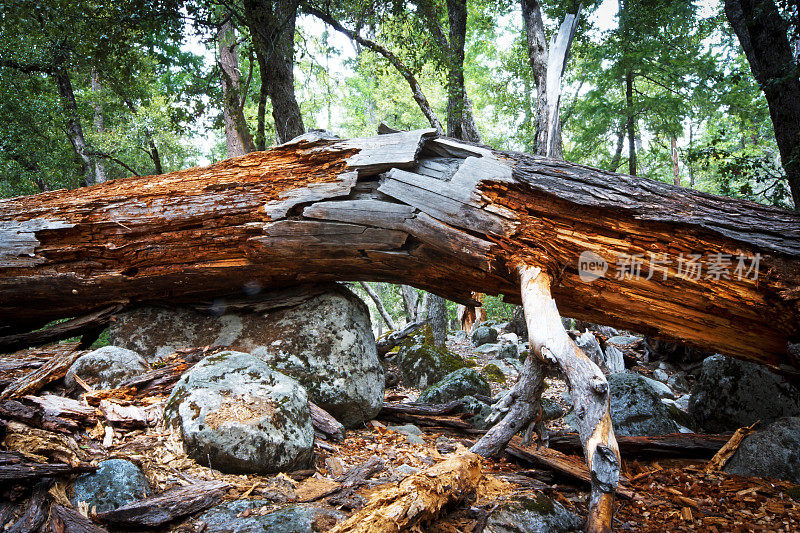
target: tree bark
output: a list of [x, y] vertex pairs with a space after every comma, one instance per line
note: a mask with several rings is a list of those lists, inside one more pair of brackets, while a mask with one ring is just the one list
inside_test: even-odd
[[264, 0], [245, 0], [243, 3], [245, 16], [253, 41], [259, 66], [262, 88], [266, 88], [272, 104], [272, 112], [279, 144], [286, 142], [302, 134], [305, 130], [299, 107], [294, 94], [294, 38], [296, 17], [299, 0], [278, 0], [271, 2]]
[[241, 75], [239, 69], [237, 36], [231, 19], [229, 16], [220, 28], [218, 36], [218, 46], [219, 62], [223, 100], [223, 109], [228, 157], [235, 157], [254, 151], [255, 147], [243, 113], [243, 104], [244, 100], [240, 90], [241, 82]]
[[771, 0], [724, 0], [726, 15], [744, 50], [754, 76], [766, 97], [783, 167], [789, 184], [795, 208], [800, 210], [800, 82], [797, 65], [788, 38], [788, 23], [781, 15], [775, 2]]
[[521, 3], [523, 20], [527, 42], [527, 53], [537, 91], [535, 149], [534, 153], [538, 155], [546, 155], [547, 151], [548, 114], [549, 110], [547, 103], [547, 75], [548, 53], [540, 5], [538, 0], [522, 0]]
[[[466, 305], [476, 305], [472, 293], [503, 294], [507, 303], [520, 303], [520, 289], [512, 266], [521, 258], [533, 257], [549, 272], [559, 273], [552, 293], [564, 315], [684, 342], [771, 365], [798, 367], [786, 344], [800, 339], [800, 215], [784, 210], [616, 174], [566, 162], [493, 150], [434, 135], [430, 129], [342, 141], [310, 134], [298, 142], [219, 163], [156, 177], [132, 177], [81, 190], [52, 192], [0, 201], [0, 320], [19, 334], [55, 319], [85, 315], [112, 305], [198, 302], [239, 295], [246, 282], [257, 279], [264, 289], [328, 280], [366, 280], [409, 284]], [[583, 252], [596, 253], [608, 268], [604, 275], [585, 281], [578, 260]], [[730, 261], [729, 271], [713, 276], [723, 260]], [[752, 272], [735, 275], [738, 260]]]

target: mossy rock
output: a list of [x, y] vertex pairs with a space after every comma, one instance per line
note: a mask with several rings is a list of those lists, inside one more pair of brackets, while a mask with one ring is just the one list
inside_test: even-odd
[[517, 496], [505, 501], [493, 509], [488, 518], [486, 531], [509, 533], [548, 533], [576, 531], [581, 527], [582, 521], [578, 516], [564, 508], [561, 504], [542, 494], [532, 496]]
[[433, 339], [433, 335], [429, 325], [425, 325], [402, 343], [397, 356], [397, 365], [401, 371], [404, 384], [408, 386], [424, 389], [439, 381], [452, 372], [468, 366], [464, 359], [442, 347], [436, 346]]
[[491, 391], [490, 387], [486, 380], [472, 368], [463, 368], [449, 374], [444, 378], [424, 391], [417, 400], [421, 403], [445, 403], [463, 398], [464, 396], [477, 394], [486, 395], [490, 395]]
[[502, 371], [497, 365], [493, 364], [488, 364], [482, 369], [481, 373], [485, 376], [487, 380], [496, 383], [506, 383], [506, 379], [505, 375]]

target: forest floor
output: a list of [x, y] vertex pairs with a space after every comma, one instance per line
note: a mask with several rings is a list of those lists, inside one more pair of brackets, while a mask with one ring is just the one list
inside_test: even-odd
[[[243, 512], [242, 516], [263, 514], [291, 503], [310, 502], [349, 513], [362, 507], [371, 494], [448, 458], [461, 445], [469, 447], [480, 433], [455, 427], [421, 425], [421, 441], [390, 428], [391, 424], [380, 416], [362, 429], [348, 430], [343, 441], [315, 440], [315, 469], [271, 476], [224, 474], [201, 465], [185, 455], [179, 434], [163, 426], [160, 417], [170, 387], [156, 394], [140, 397], [122, 390], [103, 395], [105, 400], [121, 407], [137, 407], [149, 422], [135, 426], [109, 422], [98, 408], [94, 416], [74, 415], [80, 429], [69, 434], [55, 434], [38, 430], [29, 432], [25, 441], [6, 438], [0, 450], [20, 452], [29, 459], [43, 462], [66, 461], [84, 464], [115, 458], [127, 459], [140, 467], [156, 493], [178, 486], [186, 486], [202, 481], [222, 481], [229, 484], [224, 500], [251, 499], [271, 502]], [[620, 531], [701, 531], [705, 532], [800, 531], [800, 500], [800, 490], [791, 483], [705, 471], [707, 459], [660, 459], [623, 457], [628, 497], [616, 498], [614, 528]], [[427, 531], [479, 531], [487, 513], [502, 500], [516, 495], [545, 493], [580, 516], [586, 517], [588, 486], [572, 475], [508, 456], [493, 460], [481, 460], [483, 473], [496, 479], [491, 501], [463, 498], [435, 523], [427, 527]], [[47, 360], [53, 348], [46, 348], [18, 353], [19, 368], [3, 373], [1, 387], [27, 371], [24, 362]], [[377, 458], [383, 460], [380, 467], [349, 490], [343, 483], [348, 473]], [[176, 522], [163, 531], [209, 531], [195, 517]], [[413, 400], [418, 391], [398, 388], [387, 390], [385, 396], [393, 401], [403, 398]], [[560, 402], [564, 381], [549, 379], [548, 395]], [[50, 494], [68, 494], [68, 480], [61, 477]], [[15, 356], [1, 356], [6, 368], [12, 368]], [[55, 382], [48, 387], [48, 392], [63, 393]], [[462, 344], [451, 347], [462, 354], [469, 349]], [[21, 486], [14, 494], [23, 499], [25, 489]], [[84, 514], [91, 514], [91, 509], [79, 509]], [[573, 461], [582, 464], [579, 456]]]

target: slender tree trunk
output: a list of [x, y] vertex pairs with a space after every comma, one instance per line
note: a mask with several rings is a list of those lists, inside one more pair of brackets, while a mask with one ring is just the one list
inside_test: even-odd
[[225, 126], [227, 153], [229, 157], [241, 156], [256, 149], [249, 131], [243, 112], [241, 92], [241, 75], [239, 70], [237, 36], [230, 17], [228, 17], [220, 29], [218, 36], [219, 65], [221, 74], [221, 82], [223, 98], [223, 111]]
[[301, 114], [294, 92], [294, 38], [296, 17], [299, 0], [278, 0], [273, 3], [265, 0], [244, 0], [245, 17], [251, 33], [259, 64], [262, 89], [266, 89], [272, 104], [272, 113], [275, 124], [278, 143], [286, 142], [305, 132]]
[[423, 114], [437, 132], [444, 135], [445, 131], [422, 89], [412, 70], [407, 66], [394, 54], [383, 46], [360, 35], [356, 32], [348, 29], [343, 26], [331, 16], [310, 6], [306, 5], [304, 11], [329, 25], [337, 31], [345, 35], [353, 41], [384, 57], [403, 77], [409, 85], [414, 99]]
[[268, 95], [266, 87], [262, 81], [259, 92], [258, 115], [258, 122], [255, 142], [257, 150], [262, 151], [266, 149], [265, 125], [266, 119], [266, 106]]
[[61, 66], [54, 70], [53, 75], [58, 88], [59, 95], [66, 119], [66, 132], [75, 152], [81, 159], [83, 163], [86, 185], [90, 186], [99, 183], [95, 171], [94, 158], [90, 156], [90, 151], [85, 139], [79, 115], [76, 101], [70, 77], [66, 69]]
[[626, 72], [626, 104], [627, 130], [629, 154], [629, 174], [633, 176], [637, 175], [636, 135], [635, 132], [635, 121], [633, 103], [633, 82], [634, 76], [631, 70]]
[[677, 140], [673, 135], [670, 139], [671, 154], [673, 175], [673, 181], [675, 186], [681, 186], [681, 180], [679, 170], [679, 163], [677, 145]]
[[427, 293], [427, 315], [436, 345], [440, 347], [445, 347], [447, 338], [447, 326], [448, 322], [447, 313], [446, 300], [442, 297], [431, 293]]
[[364, 290], [373, 301], [379, 313], [390, 330], [396, 330], [397, 328], [391, 316], [386, 309], [384, 304], [379, 295], [365, 282], [358, 282]]
[[781, 15], [774, 0], [724, 0], [725, 12], [744, 50], [754, 76], [766, 96], [777, 143], [795, 206], [800, 211], [800, 81], [797, 68], [788, 38], [788, 25]]
[[404, 304], [404, 307], [408, 316], [409, 323], [418, 321], [418, 304], [419, 294], [413, 287], [406, 285], [401, 285], [401, 292]]
[[522, 0], [521, 5], [524, 25], [526, 34], [528, 59], [532, 71], [537, 92], [535, 143], [534, 153], [544, 156], [547, 152], [547, 134], [548, 116], [547, 93], [547, 75], [548, 53], [540, 5], [538, 0]]
[[[101, 98], [101, 88], [99, 74], [94, 68], [91, 72], [91, 87], [94, 97], [93, 101], [94, 121], [95, 131], [99, 134], [104, 133], [104, 127], [103, 104]], [[106, 181], [106, 173], [104, 164], [98, 158], [94, 158], [94, 168], [96, 180], [100, 182]]]
[[[690, 182], [689, 187], [693, 189], [695, 186], [695, 177], [693, 169], [691, 163], [688, 159], [685, 163], [689, 173]], [[693, 146], [693, 126], [690, 120], [689, 127], [689, 149], [690, 154]]]
[[625, 136], [625, 128], [621, 123], [617, 136], [617, 140], [616, 145], [615, 152], [610, 165], [610, 169], [612, 172], [616, 172], [620, 165]]

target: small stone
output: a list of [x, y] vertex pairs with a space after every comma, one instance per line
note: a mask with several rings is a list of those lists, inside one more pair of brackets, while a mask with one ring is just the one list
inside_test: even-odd
[[129, 461], [120, 459], [111, 459], [100, 463], [97, 472], [83, 475], [76, 479], [73, 485], [74, 496], [70, 499], [74, 506], [78, 506], [80, 502], [85, 502], [92, 512], [103, 512], [113, 510], [132, 502], [148, 497], [151, 491], [147, 480], [139, 468]]
[[68, 371], [64, 379], [65, 385], [70, 388], [77, 387], [75, 376], [79, 377], [91, 386], [97, 389], [110, 389], [117, 388], [130, 379], [150, 370], [150, 365], [136, 352], [115, 346], [106, 346], [90, 352], [76, 359]]
[[680, 371], [670, 376], [666, 383], [672, 389], [676, 391], [680, 391], [685, 392], [689, 391], [691, 387], [688, 381], [687, 377], [686, 372]]
[[506, 343], [501, 345], [501, 347], [497, 357], [501, 359], [512, 358], [518, 358], [518, 351], [516, 343]]
[[658, 368], [653, 371], [653, 378], [663, 383], [665, 383], [669, 380], [669, 376], [666, 371], [660, 368]]
[[241, 499], [224, 503], [207, 511], [198, 517], [199, 521], [208, 525], [206, 531], [216, 533], [265, 533], [269, 532], [292, 533], [310, 533], [314, 531], [322, 531], [330, 529], [335, 523], [346, 517], [341, 512], [310, 504], [297, 504], [270, 512], [264, 512], [273, 507], [273, 502], [269, 500], [255, 500]]
[[396, 468], [396, 472], [404, 477], [416, 474], [420, 471], [420, 469], [406, 464], [402, 464]]

